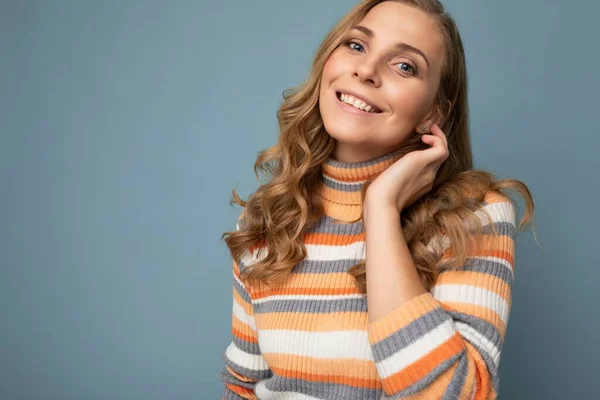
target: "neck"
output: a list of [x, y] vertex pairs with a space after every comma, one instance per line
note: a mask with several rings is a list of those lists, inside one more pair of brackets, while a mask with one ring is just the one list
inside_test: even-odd
[[320, 192], [323, 198], [324, 209], [326, 215], [339, 220], [350, 221], [357, 219], [361, 215], [362, 207], [361, 190], [367, 180], [378, 175], [394, 163], [401, 155], [401, 150], [395, 150], [382, 155], [362, 161], [350, 162], [345, 162], [339, 161], [332, 157], [328, 158], [322, 165], [322, 183], [320, 187]]

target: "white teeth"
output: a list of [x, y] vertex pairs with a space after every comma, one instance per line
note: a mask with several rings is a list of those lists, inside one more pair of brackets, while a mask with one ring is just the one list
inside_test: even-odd
[[374, 107], [370, 105], [359, 99], [355, 98], [351, 95], [349, 95], [342, 93], [340, 97], [342, 101], [353, 106], [358, 109], [368, 112], [373, 113], [375, 113], [374, 108]]

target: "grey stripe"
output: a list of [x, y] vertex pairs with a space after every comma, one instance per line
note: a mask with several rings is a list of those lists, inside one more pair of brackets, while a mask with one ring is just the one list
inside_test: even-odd
[[499, 278], [504, 281], [512, 288], [514, 281], [514, 275], [512, 270], [503, 263], [498, 261], [474, 257], [467, 260], [467, 261], [463, 267], [465, 271], [473, 271], [488, 274]]
[[285, 378], [276, 375], [274, 378], [267, 381], [265, 386], [270, 390], [274, 392], [283, 392], [290, 391], [296, 393], [300, 393], [317, 398], [322, 399], [340, 400], [341, 399], [352, 399], [379, 400], [383, 393], [383, 389], [374, 389], [355, 387], [347, 385], [324, 382], [315, 382], [301, 379]]
[[[239, 365], [235, 363], [226, 356], [226, 351], [223, 355], [223, 359], [226, 365], [233, 369], [235, 372], [239, 374], [255, 380], [265, 379], [274, 375], [270, 369], [262, 370], [253, 370]], [[235, 377], [232, 378], [235, 379]]]
[[326, 186], [338, 191], [347, 192], [360, 192], [364, 184], [365, 183], [341, 183], [333, 180], [325, 175], [323, 177], [323, 181]]
[[358, 298], [339, 299], [331, 300], [325, 300], [328, 297], [324, 296], [324, 300], [300, 300], [295, 299], [283, 300], [272, 300], [254, 304], [254, 308], [255, 314], [286, 312], [311, 313], [331, 313], [348, 311], [367, 312], [367, 306], [366, 297]]
[[364, 232], [364, 228], [363, 223], [359, 221], [352, 223], [338, 223], [332, 218], [327, 215], [323, 215], [317, 222], [316, 224], [311, 227], [308, 231], [318, 233], [325, 233], [343, 235], [356, 235]]
[[446, 321], [451, 320], [450, 316], [438, 307], [437, 309], [432, 310], [410, 323], [405, 327], [372, 346], [374, 358], [376, 362], [383, 360], [409, 346]]
[[441, 400], [453, 400], [458, 399], [462, 391], [463, 387], [465, 383], [468, 372], [468, 359], [466, 356], [460, 358], [457, 368]]
[[[457, 269], [460, 271], [469, 271], [483, 273], [499, 278], [508, 284], [511, 289], [513, 287], [514, 279], [514, 275], [511, 269], [501, 262], [493, 260], [480, 258], [476, 256], [467, 259], [464, 265]], [[444, 263], [439, 265], [440, 272], [444, 272], [448, 268], [448, 264]]]
[[235, 335], [233, 335], [232, 340], [236, 346], [237, 347], [241, 350], [249, 354], [255, 355], [259, 355], [261, 354], [260, 349], [258, 343], [249, 342], [244, 340], [240, 338]]
[[[219, 375], [220, 380], [224, 383], [231, 384], [251, 389], [254, 389], [255, 384], [253, 383], [245, 382], [238, 379], [231, 374], [227, 369], [223, 368]], [[236, 399], [240, 398], [239, 396], [237, 397], [232, 397], [230, 398]], [[237, 396], [235, 393], [231, 392], [232, 393], [236, 396]], [[226, 391], [230, 390], [226, 388]]]
[[[502, 221], [497, 221], [492, 223], [493, 224], [498, 234], [506, 235], [512, 238], [515, 238], [516, 229], [514, 224], [510, 222]], [[483, 227], [483, 234], [493, 234], [491, 224], [487, 223]]]
[[439, 365], [423, 378], [418, 381], [406, 389], [395, 394], [392, 398], [401, 399], [405, 397], [413, 395], [422, 390], [430, 385], [443, 373], [450, 368], [460, 358], [466, 357], [466, 351], [464, 350], [459, 353], [453, 356]]
[[404, 150], [402, 149], [398, 149], [368, 160], [357, 162], [350, 162], [350, 163], [338, 161], [333, 158], [329, 158], [324, 162], [331, 166], [338, 168], [346, 168], [355, 169], [368, 166], [374, 165], [397, 156]]
[[340, 259], [336, 260], [304, 260], [295, 265], [293, 271], [295, 273], [335, 273], [346, 272], [354, 265], [362, 261], [359, 259]]
[[[496, 346], [500, 352], [502, 346], [502, 341], [498, 331], [494, 325], [486, 321], [473, 316], [457, 312], [446, 312], [451, 315], [452, 315], [453, 319], [464, 322], [476, 330]], [[484, 360], [492, 378], [492, 383], [497, 393], [499, 389], [499, 378], [498, 369], [493, 359], [489, 354], [487, 350], [478, 343], [473, 342], [463, 337], [463, 339], [473, 345], [481, 355]]]
[[[501, 338], [499, 333], [495, 326], [489, 322], [471, 315], [465, 314], [460, 312], [452, 311], [445, 310], [445, 313], [451, 316], [453, 320], [458, 322], [462, 322], [468, 325], [478, 332], [497, 347], [499, 349], [501, 348], [502, 344]], [[463, 337], [463, 338], [471, 343], [470, 341]], [[476, 345], [476, 342], [471, 344]]]
[[249, 304], [251, 304], [251, 298], [245, 287], [241, 286], [235, 277], [233, 279], [233, 287], [236, 291], [242, 298], [245, 301]]

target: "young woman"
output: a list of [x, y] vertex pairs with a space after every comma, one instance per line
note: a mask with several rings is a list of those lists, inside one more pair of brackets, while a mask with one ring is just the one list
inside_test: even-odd
[[[510, 310], [514, 267], [514, 238], [517, 231], [531, 223], [534, 207], [529, 189], [517, 179], [497, 180], [489, 172], [473, 170], [468, 124], [467, 80], [463, 47], [456, 25], [437, 0], [364, 1], [355, 7], [326, 36], [315, 57], [310, 76], [304, 84], [284, 94], [285, 101], [278, 112], [280, 135], [276, 145], [260, 153], [255, 166], [271, 177], [244, 201], [233, 191], [233, 200], [243, 208], [235, 231], [223, 234], [233, 259], [233, 340], [224, 353], [225, 365], [221, 377], [227, 399], [494, 399], [499, 391], [498, 368]], [[525, 198], [526, 212], [518, 228], [515, 224], [515, 206], [507, 191], [516, 190]]]

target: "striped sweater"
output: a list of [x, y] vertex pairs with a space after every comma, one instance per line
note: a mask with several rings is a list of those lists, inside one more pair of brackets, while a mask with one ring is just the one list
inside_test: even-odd
[[343, 163], [330, 159], [324, 163], [321, 190], [325, 207], [325, 216], [303, 236], [308, 256], [296, 266], [285, 282], [271, 288], [261, 285], [245, 286], [239, 279], [239, 271], [267, 253], [248, 250], [238, 263], [233, 260], [233, 292], [232, 341], [224, 352], [225, 365], [220, 375], [224, 388], [224, 399], [444, 399], [493, 399], [497, 397], [499, 386], [498, 368], [511, 305], [514, 259], [515, 210], [509, 199], [490, 194], [482, 207], [502, 234], [495, 247], [478, 254], [472, 254], [463, 267], [456, 271], [447, 270], [440, 274], [431, 290], [410, 300], [380, 319], [370, 323], [367, 313], [367, 298], [356, 287], [347, 269], [365, 258], [365, 231], [361, 222], [347, 222], [360, 214], [360, 189], [367, 178], [381, 172], [395, 161], [397, 153], [393, 152], [364, 162]]

